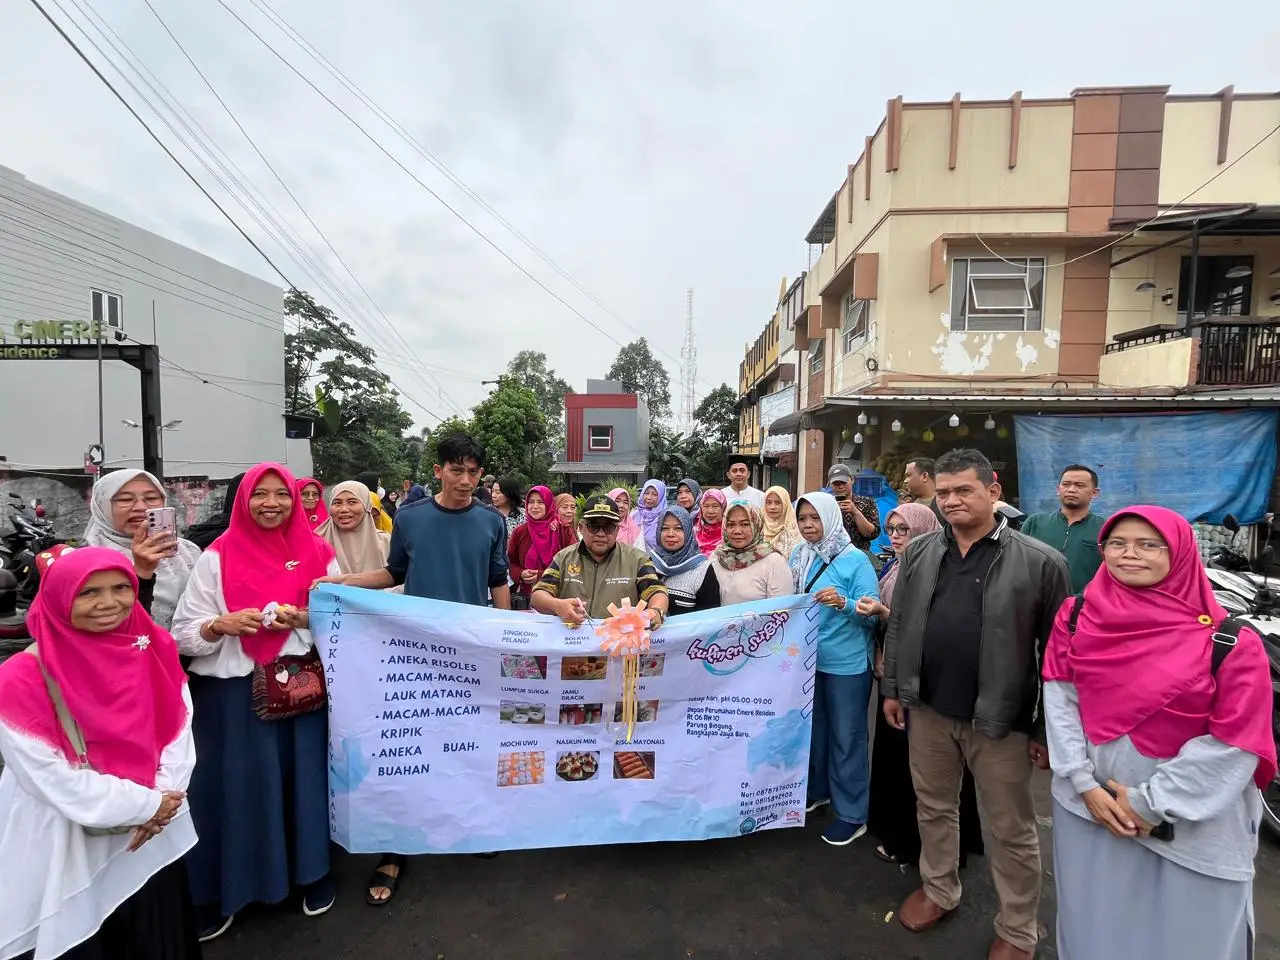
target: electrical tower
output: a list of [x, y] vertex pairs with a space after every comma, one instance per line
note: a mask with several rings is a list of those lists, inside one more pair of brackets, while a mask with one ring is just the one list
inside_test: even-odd
[[682, 432], [691, 435], [695, 428], [694, 413], [696, 406], [696, 377], [697, 351], [694, 331], [693, 308], [694, 288], [688, 288], [686, 294], [686, 325], [684, 342], [681, 351], [681, 369], [682, 401], [681, 408]]

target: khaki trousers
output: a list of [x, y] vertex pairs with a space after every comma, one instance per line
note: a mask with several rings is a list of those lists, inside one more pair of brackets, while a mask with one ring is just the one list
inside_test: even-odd
[[1037, 916], [1041, 885], [1039, 846], [1031, 788], [1032, 765], [1028, 753], [1028, 736], [1016, 732], [997, 740], [975, 732], [971, 723], [951, 720], [922, 705], [909, 711], [908, 722], [911, 773], [918, 799], [917, 812], [922, 847], [918, 866], [926, 895], [943, 909], [954, 909], [960, 902], [962, 891], [959, 875], [959, 799], [965, 763], [974, 775], [981, 819], [989, 838], [988, 848], [999, 907], [994, 926], [998, 936], [1022, 950], [1035, 950], [1038, 934]]

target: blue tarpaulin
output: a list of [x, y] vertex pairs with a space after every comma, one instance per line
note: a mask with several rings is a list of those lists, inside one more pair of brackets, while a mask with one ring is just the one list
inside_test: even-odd
[[1093, 509], [1104, 515], [1136, 503], [1157, 504], [1173, 509], [1189, 520], [1219, 523], [1229, 513], [1245, 524], [1260, 521], [1267, 512], [1277, 456], [1276, 434], [1280, 410], [1244, 410], [1220, 412], [1093, 416], [1015, 416], [1020, 508], [1029, 513], [1057, 508], [1056, 488], [1062, 469], [1073, 462], [1089, 466], [1098, 473], [1101, 493]]

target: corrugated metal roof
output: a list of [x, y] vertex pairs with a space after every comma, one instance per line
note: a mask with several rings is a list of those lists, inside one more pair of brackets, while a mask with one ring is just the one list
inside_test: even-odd
[[616, 462], [592, 461], [590, 462], [559, 462], [551, 465], [550, 472], [559, 473], [606, 474], [617, 473], [637, 473], [644, 472], [647, 468], [647, 464], [639, 462]]

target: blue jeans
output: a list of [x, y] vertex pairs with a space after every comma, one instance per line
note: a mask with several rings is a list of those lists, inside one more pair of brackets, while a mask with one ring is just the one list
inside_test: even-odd
[[830, 798], [835, 817], [850, 823], [863, 824], [867, 821], [869, 788], [868, 739], [867, 716], [873, 676], [870, 670], [857, 675], [847, 676], [816, 672], [815, 681], [809, 773], [807, 793], [809, 802]]

